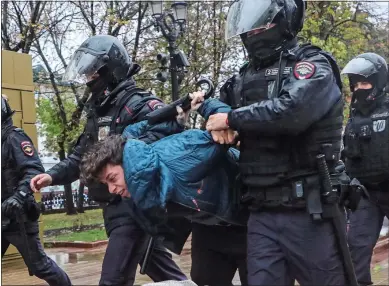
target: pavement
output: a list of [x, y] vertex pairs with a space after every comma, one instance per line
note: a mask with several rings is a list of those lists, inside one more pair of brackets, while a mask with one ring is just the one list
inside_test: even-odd
[[[46, 249], [47, 254], [61, 267], [66, 271], [71, 279], [73, 285], [97, 285], [100, 277], [102, 261], [105, 253], [106, 245], [102, 245], [94, 248], [58, 248]], [[6, 261], [2, 263], [2, 281], [1, 285], [47, 285], [44, 281], [37, 278], [29, 276], [26, 267], [21, 259]], [[385, 238], [387, 240], [379, 242], [372, 260], [372, 272], [374, 285], [389, 285], [389, 271], [388, 267], [389, 253], [389, 238]], [[190, 238], [186, 244], [182, 256], [173, 255], [174, 259], [188, 277], [190, 277], [191, 258], [190, 253]], [[135, 284], [140, 285], [152, 282], [148, 277], [140, 274], [138, 268]], [[233, 282], [235, 286], [240, 284], [238, 275], [235, 275]]]

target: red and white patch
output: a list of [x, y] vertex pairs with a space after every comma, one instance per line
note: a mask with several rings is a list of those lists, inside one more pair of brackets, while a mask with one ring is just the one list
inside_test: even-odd
[[302, 80], [303, 79], [307, 79], [311, 78], [314, 74], [316, 70], [316, 66], [313, 63], [305, 61], [301, 61], [301, 62], [296, 63], [293, 73], [296, 79]]
[[26, 154], [28, 156], [33, 156], [34, 152], [34, 149], [31, 143], [32, 142], [27, 141], [23, 141], [22, 143], [21, 141], [21, 148], [24, 154]]
[[151, 110], [155, 110], [160, 108], [164, 106], [164, 104], [160, 101], [156, 100], [152, 100], [147, 103]]

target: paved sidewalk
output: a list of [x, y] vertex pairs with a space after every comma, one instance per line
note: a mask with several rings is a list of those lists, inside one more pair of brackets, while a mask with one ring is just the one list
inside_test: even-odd
[[[91, 249], [60, 248], [46, 249], [49, 256], [57, 262], [68, 274], [72, 281], [73, 285], [98, 285], [101, 269], [102, 262], [106, 246], [102, 246], [97, 248]], [[35, 277], [30, 277], [22, 260], [17, 260], [9, 261], [2, 263], [2, 285], [46, 285], [43, 281]], [[372, 267], [373, 279], [375, 285], [389, 285], [389, 271], [388, 267], [389, 251], [387, 248], [377, 253], [373, 256]], [[174, 259], [189, 278], [191, 264], [190, 249], [190, 240], [186, 245], [186, 249], [181, 256], [174, 255]], [[139, 268], [135, 284], [140, 285], [148, 282], [152, 282], [148, 277], [139, 274]], [[236, 275], [233, 282], [236, 285], [240, 284], [238, 275]]]

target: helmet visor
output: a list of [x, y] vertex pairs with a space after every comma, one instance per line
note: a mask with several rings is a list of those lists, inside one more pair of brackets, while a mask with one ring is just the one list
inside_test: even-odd
[[85, 83], [90, 80], [95, 73], [102, 67], [106, 64], [103, 53], [98, 55], [89, 53], [84, 50], [77, 50], [72, 57], [68, 66], [63, 76], [62, 81], [69, 81], [81, 83]]
[[230, 8], [227, 17], [226, 25], [225, 30], [225, 39], [227, 40], [233, 37], [247, 32], [259, 28], [264, 28], [271, 24], [276, 16], [282, 8], [275, 1], [269, 0], [242, 0], [233, 3]]
[[359, 75], [367, 78], [373, 74], [377, 73], [378, 71], [374, 64], [370, 61], [364, 58], [354, 58], [345, 66], [341, 73], [343, 76], [343, 74], [352, 75]]

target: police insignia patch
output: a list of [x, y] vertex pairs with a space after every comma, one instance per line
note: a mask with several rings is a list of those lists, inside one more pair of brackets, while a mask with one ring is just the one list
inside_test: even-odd
[[22, 143], [21, 141], [21, 148], [24, 154], [28, 156], [33, 156], [34, 153], [34, 149], [31, 143], [32, 142], [27, 141], [23, 141]]
[[311, 78], [314, 74], [316, 69], [316, 66], [312, 63], [306, 61], [302, 61], [295, 64], [294, 71], [293, 71], [295, 78], [300, 80], [303, 79], [307, 79]]
[[160, 108], [164, 106], [164, 104], [158, 100], [152, 100], [147, 103], [151, 110], [155, 110]]

